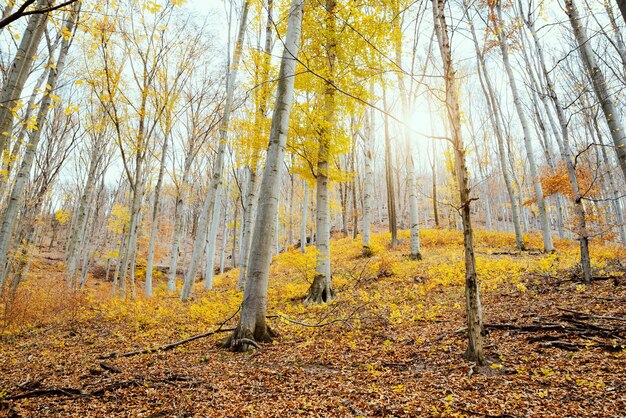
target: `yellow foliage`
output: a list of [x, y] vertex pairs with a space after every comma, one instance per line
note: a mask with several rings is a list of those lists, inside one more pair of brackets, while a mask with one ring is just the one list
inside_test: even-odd
[[59, 224], [64, 224], [70, 219], [71, 215], [71, 213], [69, 209], [60, 209], [55, 212], [55, 218]]

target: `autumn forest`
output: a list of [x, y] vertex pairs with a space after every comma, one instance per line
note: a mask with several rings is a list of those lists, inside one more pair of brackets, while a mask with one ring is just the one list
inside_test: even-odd
[[256, 417], [287, 416], [340, 417], [509, 417], [624, 416], [626, 401], [626, 0], [0, 0], [0, 417]]

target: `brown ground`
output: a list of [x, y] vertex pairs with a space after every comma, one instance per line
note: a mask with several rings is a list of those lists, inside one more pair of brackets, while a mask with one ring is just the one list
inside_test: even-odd
[[[103, 361], [97, 356], [171, 342], [203, 328], [186, 327], [183, 319], [160, 327], [131, 324], [105, 312], [86, 315], [81, 314], [4, 337], [0, 342], [0, 415], [18, 417], [75, 416], [79, 417], [294, 416], [526, 416], [547, 417], [586, 416], [621, 417], [626, 411], [626, 352], [622, 346], [626, 331], [626, 290], [623, 278], [600, 280], [583, 288], [579, 283], [527, 274], [523, 280], [528, 290], [520, 291], [520, 285], [505, 285], [483, 295], [486, 323], [546, 328], [496, 329], [488, 326], [487, 349], [493, 365], [480, 368], [462, 359], [465, 344], [461, 286], [436, 287], [422, 300], [428, 312], [440, 307], [436, 316], [397, 319], [390, 307], [381, 308], [375, 298], [369, 301], [366, 296], [391, 287], [413, 304], [416, 299], [409, 297], [427, 278], [416, 277], [402, 289], [397, 279], [383, 275], [340, 288], [338, 300], [328, 308], [313, 308], [302, 321], [309, 323], [346, 319], [323, 327], [305, 327], [275, 318], [269, 320], [282, 337], [251, 354], [232, 354], [216, 346], [227, 334], [201, 339], [169, 351]], [[363, 299], [340, 296], [359, 292]], [[152, 305], [146, 305], [147, 316], [151, 314]]]

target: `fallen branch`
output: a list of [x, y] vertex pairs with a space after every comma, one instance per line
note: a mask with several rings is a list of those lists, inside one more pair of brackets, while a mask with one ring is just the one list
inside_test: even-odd
[[280, 318], [288, 322], [298, 325], [309, 327], [317, 328], [326, 326], [331, 325], [337, 323], [348, 323], [359, 310], [369, 303], [366, 303], [359, 306], [352, 311], [347, 317], [343, 318], [339, 318], [324, 322], [314, 324], [310, 324], [298, 321], [290, 318], [281, 314], [268, 315], [266, 318]]
[[229, 318], [222, 322], [217, 329], [204, 333], [195, 335], [191, 337], [171, 343], [154, 348], [144, 349], [121, 353], [117, 353], [115, 352], [104, 355], [98, 356], [98, 359], [111, 359], [123, 357], [129, 357], [138, 355], [171, 350], [181, 345], [216, 334], [226, 332], [230, 332], [235, 330], [235, 328], [224, 328], [222, 327], [240, 311], [240, 306]]
[[608, 316], [598, 315], [582, 312], [564, 308], [557, 307], [556, 309], [560, 310], [560, 311], [572, 313], [572, 314], [586, 318], [597, 319], [601, 319], [617, 321], [626, 322], [626, 318], [624, 317], [620, 317]]
[[49, 388], [47, 389], [38, 389], [27, 392], [17, 395], [10, 396], [3, 398], [6, 400], [17, 400], [21, 399], [37, 397], [53, 395], [65, 396], [78, 395], [86, 395], [81, 389], [71, 388]]
[[340, 318], [325, 322], [322, 323], [310, 324], [302, 322], [292, 319], [280, 314], [276, 314], [274, 315], [268, 315], [267, 318], [280, 318], [290, 323], [307, 327], [322, 327], [330, 325], [341, 322], [342, 323], [348, 322], [350, 318]]
[[41, 397], [54, 395], [57, 396], [71, 396], [76, 397], [80, 396], [84, 397], [95, 396], [99, 396], [110, 391], [136, 386], [143, 386], [147, 383], [153, 383], [187, 381], [187, 379], [182, 376], [172, 376], [164, 379], [149, 379], [135, 380], [135, 379], [117, 382], [112, 383], [92, 390], [87, 390], [84, 388], [75, 388], [67, 387], [63, 388], [55, 387], [44, 389], [36, 389], [16, 395], [5, 397], [4, 400], [17, 400], [29, 398]]
[[234, 331], [236, 328], [227, 328], [223, 329], [216, 329], [216, 330], [201, 334], [198, 334], [188, 338], [158, 347], [138, 350], [122, 353], [117, 353], [115, 352], [104, 355], [98, 356], [98, 359], [112, 359], [125, 357], [129, 357], [137, 355], [146, 354], [163, 351], [168, 351], [173, 349], [181, 345], [203, 338], [219, 333], [226, 332]]

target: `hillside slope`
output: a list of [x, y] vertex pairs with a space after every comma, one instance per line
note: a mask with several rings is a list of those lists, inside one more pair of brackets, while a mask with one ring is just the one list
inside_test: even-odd
[[[293, 249], [276, 256], [273, 262], [269, 294], [270, 324], [280, 337], [251, 354], [234, 354], [218, 347], [228, 334], [220, 331], [232, 327], [242, 293], [236, 291], [236, 269], [215, 278], [215, 290], [203, 293], [198, 285], [194, 301], [185, 304], [166, 292], [163, 277], [157, 280], [157, 296], [151, 299], [121, 300], [109, 296], [111, 285], [90, 277], [89, 288], [80, 295], [63, 290], [62, 267], [44, 259], [32, 266], [32, 278], [21, 287], [14, 303], [4, 301], [0, 346], [0, 414], [7, 416], [129, 416], [138, 417], [233, 416], [619, 416], [626, 408], [625, 388], [626, 284], [626, 249], [597, 243], [592, 248], [595, 281], [589, 287], [576, 282], [577, 245], [573, 242], [557, 242], [557, 253], [515, 252], [512, 234], [477, 231], [478, 269], [483, 295], [487, 351], [493, 364], [480, 369], [465, 361], [462, 237], [458, 231], [422, 231], [423, 261], [408, 260], [408, 232], [403, 232], [401, 246], [390, 249], [388, 233], [375, 235], [372, 258], [360, 257], [360, 242], [346, 238], [332, 241], [334, 283], [338, 299], [329, 306], [303, 306], [302, 301], [314, 271], [314, 249], [302, 254]], [[169, 350], [125, 357], [100, 359], [104, 355], [155, 347], [219, 328], [219, 332]], [[540, 248], [540, 236], [528, 236], [531, 248]]]

